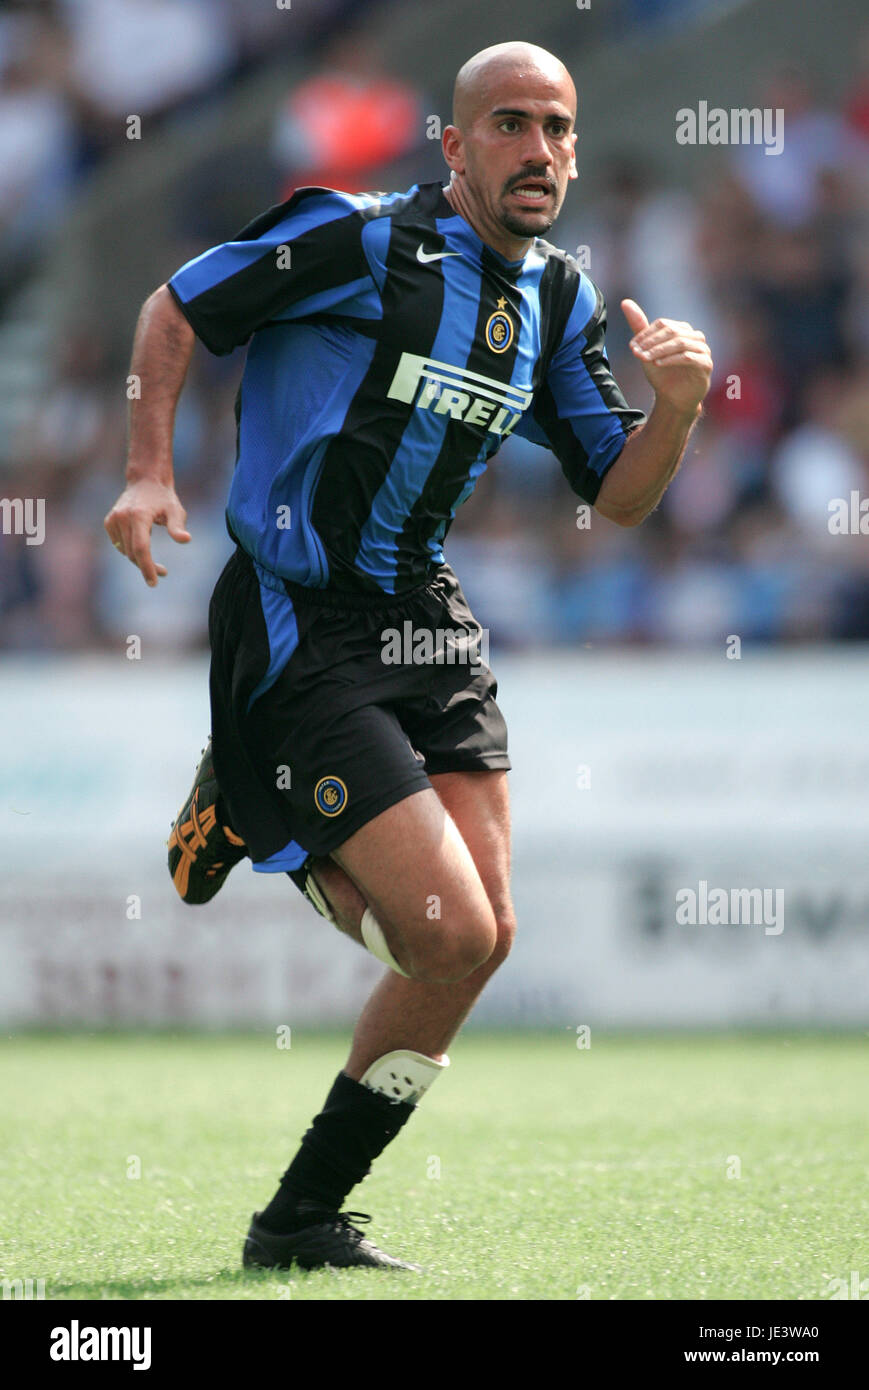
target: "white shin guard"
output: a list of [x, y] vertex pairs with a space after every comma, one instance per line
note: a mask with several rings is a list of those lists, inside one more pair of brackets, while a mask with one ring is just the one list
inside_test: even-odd
[[361, 1079], [361, 1084], [381, 1094], [394, 1103], [407, 1102], [417, 1105], [439, 1074], [449, 1066], [449, 1058], [445, 1056], [441, 1062], [411, 1050], [396, 1050], [373, 1062]]

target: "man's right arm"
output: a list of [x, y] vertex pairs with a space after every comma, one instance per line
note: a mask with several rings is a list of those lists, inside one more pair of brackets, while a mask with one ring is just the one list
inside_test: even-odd
[[172, 441], [175, 409], [197, 337], [215, 355], [223, 356], [244, 345], [266, 323], [304, 319], [312, 313], [337, 312], [351, 304], [351, 313], [375, 321], [382, 315], [380, 292], [362, 236], [368, 225], [362, 208], [378, 206], [373, 197], [360, 208], [360, 198], [331, 190], [303, 188], [286, 203], [270, 209], [239, 232], [233, 240], [215, 246], [188, 262], [145, 302], [138, 321], [130, 373], [140, 379], [140, 399], [130, 402], [130, 430], [126, 489], [104, 522], [110, 538], [140, 569], [151, 588], [166, 571], [150, 557], [150, 534], [153, 524], [164, 524], [175, 541], [188, 541], [184, 511], [174, 491], [172, 476]]
[[175, 412], [192, 355], [196, 335], [166, 285], [161, 286], [144, 304], [136, 326], [130, 372], [136, 388], [130, 400], [126, 487], [103, 523], [112, 543], [140, 569], [147, 584], [154, 587], [167, 570], [153, 561], [150, 546], [151, 529], [154, 524], [165, 525], [173, 539], [184, 544], [191, 538], [183, 526], [187, 516], [174, 489], [172, 453]]

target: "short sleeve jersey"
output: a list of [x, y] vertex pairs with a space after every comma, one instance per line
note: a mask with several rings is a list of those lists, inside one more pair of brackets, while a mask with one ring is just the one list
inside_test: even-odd
[[591, 504], [630, 432], [644, 421], [642, 412], [629, 408], [609, 369], [604, 344], [606, 314], [601, 294], [572, 257], [537, 238], [521, 261], [510, 262], [485, 244], [434, 183], [411, 187], [406, 193], [353, 195], [323, 188], [305, 188], [254, 220], [235, 237], [188, 262], [169, 280], [169, 288], [200, 340], [216, 355], [249, 344], [237, 405], [238, 455], [227, 507], [229, 532], [265, 571], [306, 586], [393, 595], [426, 581], [442, 559], [449, 524], [504, 440], [514, 432], [554, 451], [575, 494]]

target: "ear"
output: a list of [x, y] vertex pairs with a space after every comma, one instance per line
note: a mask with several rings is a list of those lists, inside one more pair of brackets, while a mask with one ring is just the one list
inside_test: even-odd
[[442, 147], [445, 160], [449, 168], [457, 174], [465, 173], [463, 136], [459, 128], [453, 125], [447, 125], [444, 130], [442, 136]]

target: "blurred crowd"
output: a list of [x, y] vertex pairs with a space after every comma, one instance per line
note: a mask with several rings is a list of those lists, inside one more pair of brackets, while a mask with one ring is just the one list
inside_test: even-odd
[[0, 296], [39, 254], [54, 220], [63, 215], [85, 179], [103, 157], [127, 138], [127, 120], [134, 115], [151, 127], [191, 109], [201, 111], [204, 102], [218, 102], [231, 83], [277, 48], [301, 52], [349, 8], [348, 0], [318, 0], [315, 7], [297, 5], [289, 20], [290, 0], [267, 5], [240, 0], [139, 0], [125, 5], [115, 0], [9, 0], [0, 11]]
[[608, 299], [608, 357], [629, 402], [649, 408], [652, 396], [627, 346], [629, 332], [619, 306], [625, 296], [638, 300], [648, 315], [685, 320], [706, 333], [716, 359], [712, 388], [680, 472], [655, 513], [637, 530], [623, 530], [593, 516], [589, 528], [571, 514], [558, 464], [517, 439], [505, 446], [494, 465], [495, 485], [467, 504], [476, 529], [455, 538], [451, 554], [485, 611], [501, 614], [494, 627], [512, 642], [661, 642], [690, 645], [719, 644], [730, 634], [761, 642], [869, 638], [869, 534], [831, 533], [831, 502], [869, 496], [869, 46], [843, 106], [832, 110], [818, 102], [806, 72], [776, 71], [758, 94], [757, 105], [784, 109], [784, 150], [768, 157], [758, 145], [721, 152], [703, 186], [692, 196], [657, 179], [647, 162], [613, 154], [605, 186], [591, 207], [577, 199], [549, 235], [560, 245], [579, 253]]
[[[713, 386], [681, 471], [658, 510], [638, 529], [626, 531], [581, 511], [551, 453], [516, 437], [507, 440], [449, 534], [445, 551], [496, 648], [611, 643], [717, 644], [731, 634], [759, 642], [869, 638], [869, 546], [862, 535], [830, 532], [830, 502], [869, 492], [869, 45], [864, 47], [843, 101], [831, 106], [802, 69], [771, 72], [755, 104], [784, 110], [784, 148], [772, 158], [757, 145], [710, 151], [708, 177], [689, 193], [628, 152], [611, 151], [603, 183], [590, 201], [573, 189], [549, 239], [575, 254], [607, 296], [609, 362], [630, 403], [649, 408], [649, 388], [629, 349], [620, 299], [636, 299], [649, 315], [685, 319], [706, 332], [716, 362]], [[70, 332], [58, 355], [53, 386], [34, 421], [15, 439], [0, 478], [0, 495], [45, 498], [48, 541], [42, 547], [0, 534], [0, 646], [24, 650], [87, 649], [114, 645], [132, 632], [164, 650], [204, 646], [208, 595], [229, 547], [222, 509], [235, 456], [234, 402], [244, 351], [219, 360], [198, 347], [178, 409], [175, 473], [194, 543], [183, 552], [160, 533], [154, 550], [171, 571], [155, 592], [109, 546], [100, 524], [121, 486], [125, 434], [124, 367], [110, 359], [95, 321]], [[0, 286], [19, 283], [24, 259], [38, 256], [38, 228], [61, 214], [88, 173], [123, 134], [121, 116], [150, 113], [168, 119], [190, 101], [212, 100], [278, 39], [280, 13], [235, 0], [140, 0], [132, 7], [101, 0], [61, 0], [0, 15]], [[301, 183], [370, 188], [370, 174], [407, 155], [421, 178], [437, 177], [438, 151], [425, 138], [425, 99], [382, 67], [375, 49], [336, 39], [275, 112], [271, 143], [276, 200]], [[180, 237], [176, 265], [196, 254]], [[320, 18], [341, 7], [319, 1]]]

